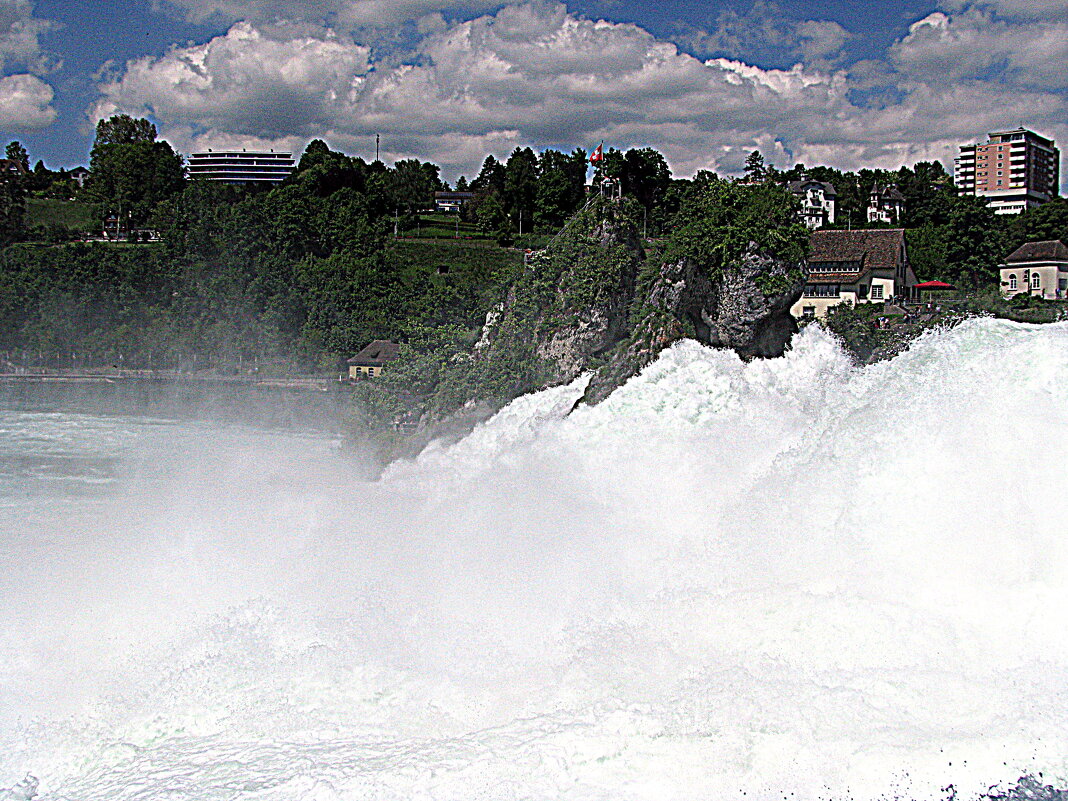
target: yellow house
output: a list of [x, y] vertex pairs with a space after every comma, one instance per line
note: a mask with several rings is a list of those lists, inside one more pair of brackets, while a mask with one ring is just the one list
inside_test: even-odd
[[862, 229], [858, 230], [816, 230], [810, 236], [810, 254], [806, 267], [807, 276], [802, 298], [790, 309], [795, 317], [825, 317], [829, 308], [845, 302], [853, 304], [888, 302], [895, 297], [912, 298], [917, 280], [908, 260], [904, 229]]
[[1000, 268], [1002, 294], [1008, 297], [1019, 294], [1028, 294], [1047, 299], [1068, 299], [1068, 247], [1059, 240], [1026, 243], [1012, 253]]
[[400, 345], [389, 341], [375, 340], [365, 347], [346, 363], [349, 365], [349, 378], [355, 380], [375, 377], [381, 374], [385, 364], [398, 358]]

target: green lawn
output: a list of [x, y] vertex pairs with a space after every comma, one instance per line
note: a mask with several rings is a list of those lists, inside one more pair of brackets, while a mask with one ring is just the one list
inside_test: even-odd
[[437, 241], [395, 241], [387, 253], [392, 270], [413, 275], [424, 273], [450, 276], [450, 281], [461, 285], [490, 286], [505, 279], [522, 266], [522, 254], [517, 251], [498, 247], [495, 242], [480, 240], [443, 240]]
[[458, 215], [454, 214], [426, 212], [417, 215], [417, 227], [400, 232], [400, 238], [449, 239], [491, 239], [478, 229], [476, 225], [458, 220]]
[[95, 204], [73, 201], [31, 197], [26, 200], [26, 222], [28, 227], [40, 226], [44, 227], [57, 226], [68, 229], [73, 232], [91, 232], [100, 229], [99, 207]]

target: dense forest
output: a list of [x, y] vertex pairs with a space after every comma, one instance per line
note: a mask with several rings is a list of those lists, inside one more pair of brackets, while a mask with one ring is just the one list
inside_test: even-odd
[[[446, 185], [435, 165], [411, 159], [390, 166], [339, 153], [318, 139], [309, 145], [288, 180], [265, 190], [185, 179], [182, 160], [148, 122], [121, 115], [99, 123], [84, 185], [71, 173], [34, 165], [18, 141], [7, 145], [8, 168], [0, 178], [0, 351], [10, 364], [192, 368], [209, 364], [227, 369], [336, 372], [341, 362], [373, 338], [395, 339], [429, 352], [443, 343], [472, 343], [486, 311], [523, 269], [524, 249], [546, 244], [587, 201], [588, 153], [516, 148], [504, 162], [488, 155], [477, 176]], [[894, 171], [843, 172], [828, 167], [796, 165], [786, 172], [767, 167], [759, 153], [751, 154], [741, 185], [780, 184], [805, 176], [834, 184], [838, 199], [837, 227], [859, 227], [874, 183], [894, 184], [905, 198], [904, 220], [912, 261], [920, 280], [941, 279], [976, 292], [996, 290], [998, 261], [1026, 240], [1068, 238], [1068, 202], [1061, 198], [1015, 218], [996, 217], [979, 199], [958, 195], [941, 164], [923, 162]], [[595, 167], [594, 183], [607, 178], [622, 196], [648, 250], [656, 253], [687, 220], [686, 198], [698, 187], [721, 180], [706, 172], [689, 179], [674, 178], [664, 157], [652, 148], [607, 151]], [[449, 189], [474, 193], [459, 215], [430, 214], [434, 191]], [[117, 242], [83, 241], [100, 232], [107, 218], [126, 234]], [[745, 203], [745, 193], [734, 193], [732, 202]]]

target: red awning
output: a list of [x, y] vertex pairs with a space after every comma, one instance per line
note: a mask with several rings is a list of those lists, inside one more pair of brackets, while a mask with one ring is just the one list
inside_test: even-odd
[[930, 290], [939, 289], [951, 289], [955, 288], [953, 285], [939, 281], [930, 281], [918, 284], [913, 288], [921, 290], [926, 289]]

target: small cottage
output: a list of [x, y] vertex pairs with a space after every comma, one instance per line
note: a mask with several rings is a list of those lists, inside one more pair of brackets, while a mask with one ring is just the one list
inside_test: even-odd
[[347, 361], [349, 368], [349, 378], [356, 380], [363, 378], [371, 378], [380, 375], [385, 365], [398, 358], [400, 345], [390, 341], [374, 340], [353, 357]]
[[1019, 294], [1028, 294], [1047, 299], [1065, 299], [1068, 295], [1068, 247], [1059, 240], [1025, 243], [1008, 256], [1000, 271], [1002, 293], [1007, 297]]

